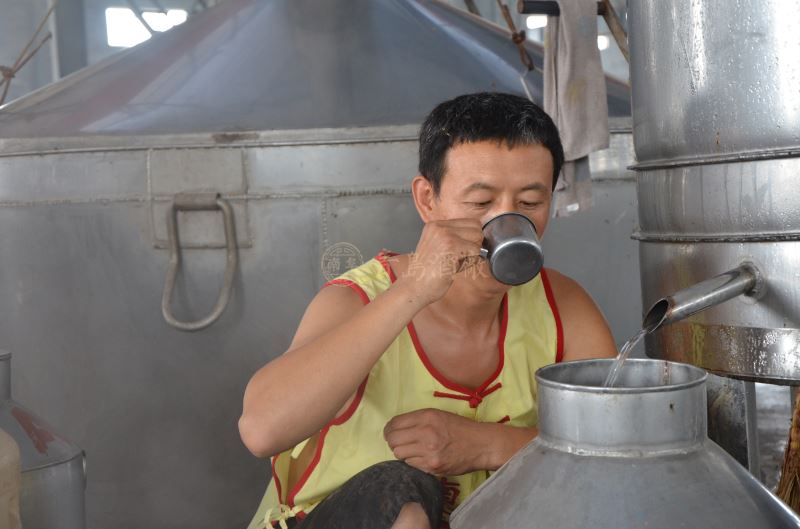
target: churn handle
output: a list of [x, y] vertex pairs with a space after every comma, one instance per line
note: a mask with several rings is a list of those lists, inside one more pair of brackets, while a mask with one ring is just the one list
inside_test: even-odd
[[[238, 262], [237, 246], [233, 211], [231, 205], [217, 193], [176, 194], [172, 205], [167, 214], [168, 234], [170, 254], [170, 261], [162, 298], [162, 313], [167, 323], [177, 329], [184, 331], [196, 331], [208, 327], [218, 319], [225, 309], [229, 301], [234, 277]], [[223, 214], [227, 257], [223, 285], [220, 294], [212, 312], [206, 317], [196, 321], [183, 322], [175, 318], [171, 313], [172, 296], [181, 261], [180, 241], [178, 232], [177, 213], [181, 210], [221, 210]]]

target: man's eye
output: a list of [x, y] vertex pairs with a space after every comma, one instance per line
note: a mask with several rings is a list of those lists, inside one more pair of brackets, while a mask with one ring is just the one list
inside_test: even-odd
[[529, 202], [523, 201], [522, 200], [521, 205], [526, 208], [534, 208], [539, 206], [543, 203], [541, 202]]
[[484, 201], [482, 202], [469, 202], [468, 204], [475, 207], [488, 207], [491, 203], [491, 201]]

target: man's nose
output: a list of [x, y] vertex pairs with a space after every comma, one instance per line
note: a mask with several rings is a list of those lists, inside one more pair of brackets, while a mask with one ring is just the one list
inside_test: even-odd
[[482, 219], [484, 223], [500, 214], [514, 212], [519, 213], [516, 201], [513, 197], [505, 197], [497, 200], [487, 215], [486, 218]]

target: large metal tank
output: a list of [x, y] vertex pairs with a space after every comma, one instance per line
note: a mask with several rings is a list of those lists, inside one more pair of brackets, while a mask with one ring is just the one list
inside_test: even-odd
[[725, 0], [632, 1], [629, 11], [634, 138], [638, 176], [640, 260], [644, 307], [663, 296], [749, 262], [759, 270], [763, 286], [756, 296], [741, 296], [678, 323], [668, 325], [647, 340], [648, 355], [691, 363], [724, 375], [780, 383], [800, 380], [800, 199], [795, 177], [800, 169], [800, 63], [796, 59], [800, 51], [800, 12], [793, 3], [780, 0], [741, 0], [733, 5]]
[[771, 529], [800, 527], [800, 519], [732, 458], [706, 436], [706, 372], [693, 366], [662, 361], [636, 359], [627, 361], [617, 387], [601, 387], [613, 360], [594, 360], [557, 364], [540, 369], [536, 376], [540, 412], [538, 437], [517, 453], [452, 514], [452, 529], [475, 529], [494, 527], [513, 529], [581, 528], [610, 529], [629, 528], [668, 529], [679, 527]]
[[[268, 479], [268, 468], [245, 450], [236, 429], [245, 382], [256, 369], [286, 349], [304, 308], [325, 280], [322, 269], [332, 274], [387, 247], [399, 251], [413, 250], [421, 225], [407, 190], [416, 169], [418, 124], [436, 103], [464, 92], [501, 90], [523, 94], [523, 80], [536, 98], [541, 95], [541, 77], [535, 72], [522, 77], [518, 50], [505, 30], [438, 2], [421, 0], [230, 0], [170, 31], [0, 109], [0, 341], [15, 352], [15, 392], [84, 448], [91, 463], [87, 492], [87, 525], [92, 528], [237, 529], [250, 521]], [[205, 318], [219, 299], [227, 265], [233, 261], [230, 301], [217, 321], [196, 334], [177, 331], [162, 318], [162, 295], [171, 260], [177, 275], [167, 312], [183, 323]], [[609, 82], [609, 106], [616, 116], [629, 112], [627, 87]], [[226, 207], [232, 206], [233, 230], [224, 230], [223, 213], [197, 209]], [[182, 248], [170, 258], [170, 232]], [[537, 64], [541, 66], [541, 49], [527, 45]], [[236, 251], [226, 252], [232, 238], [235, 232]], [[176, 232], [169, 226], [175, 210]]]

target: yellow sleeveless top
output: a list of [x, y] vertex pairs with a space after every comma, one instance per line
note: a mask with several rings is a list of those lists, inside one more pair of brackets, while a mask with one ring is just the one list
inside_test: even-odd
[[[272, 480], [249, 529], [269, 528], [270, 524], [285, 528], [285, 519], [295, 516], [301, 518], [358, 472], [375, 464], [395, 458], [383, 436], [384, 425], [395, 416], [420, 409], [435, 408], [477, 421], [503, 423], [520, 427], [534, 427], [538, 421], [534, 372], [541, 367], [561, 360], [563, 345], [562, 328], [545, 269], [533, 281], [510, 289], [503, 300], [496, 370], [479, 388], [470, 389], [450, 381], [435, 369], [419, 342], [412, 322], [400, 333], [374, 366], [359, 388], [351, 405], [321, 430], [312, 460], [292, 489], [286, 490], [290, 459], [299, 455], [306, 442], [272, 458]], [[351, 270], [325, 285], [341, 285], [354, 289], [366, 304], [388, 289], [396, 278], [386, 258], [394, 254], [382, 253], [360, 267]], [[476, 471], [465, 475], [442, 478], [445, 494], [445, 504], [442, 526], [446, 528], [449, 514], [489, 477], [489, 471]]]

